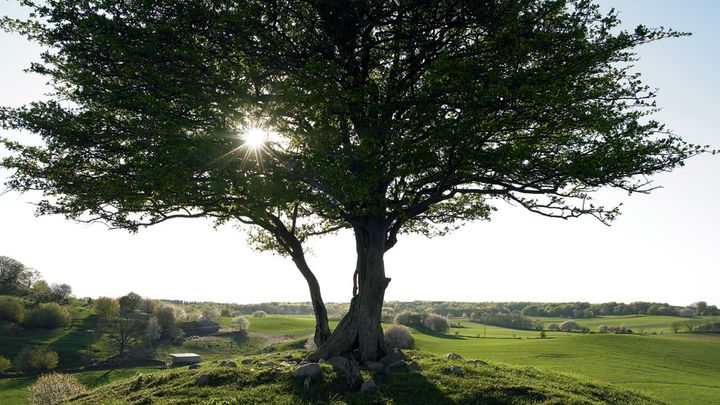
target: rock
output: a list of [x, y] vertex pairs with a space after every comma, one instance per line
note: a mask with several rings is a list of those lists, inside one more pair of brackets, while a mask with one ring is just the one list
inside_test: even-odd
[[345, 377], [347, 386], [349, 389], [355, 391], [360, 389], [363, 383], [363, 378], [357, 365], [355, 362], [341, 356], [336, 356], [331, 358], [326, 361], [336, 369], [342, 371]]
[[484, 360], [474, 359], [476, 360], [472, 360], [469, 362], [478, 365], [487, 365], [487, 362], [483, 361]]
[[309, 380], [320, 380], [323, 374], [320, 366], [316, 363], [310, 363], [298, 367], [293, 373], [293, 377], [300, 379], [307, 380], [306, 384], [309, 384]]
[[220, 366], [222, 367], [223, 366], [228, 362], [225, 360], [224, 360], [220, 362], [219, 365]]
[[391, 352], [381, 359], [380, 362], [381, 362], [387, 366], [400, 360], [405, 360], [406, 356], [399, 349]]
[[283, 366], [294, 366], [298, 364], [296, 361], [292, 360], [287, 360], [289, 361], [281, 361], [279, 364]]
[[188, 369], [199, 369], [200, 367], [200, 365], [198, 364], [192, 364], [188, 366]]
[[267, 367], [273, 365], [269, 362], [262, 362], [262, 361], [255, 364], [259, 367]]
[[319, 364], [323, 364], [327, 363], [327, 360], [323, 359], [320, 359], [318, 363]]
[[444, 359], [453, 360], [459, 360], [463, 358], [459, 355], [451, 352], [452, 353], [448, 353], [443, 356]]
[[361, 392], [366, 392], [375, 390], [376, 386], [376, 382], [372, 379], [370, 379], [362, 383], [362, 385], [360, 389]]
[[450, 369], [450, 373], [457, 376], [462, 376], [463, 374], [463, 372], [461, 368], [457, 366], [452, 366]]
[[415, 361], [414, 361], [407, 365], [408, 372], [409, 371], [420, 371], [420, 367], [419, 364]]
[[385, 371], [386, 365], [380, 362], [371, 362], [366, 364], [366, 368], [371, 371], [377, 372], [381, 372]]
[[243, 363], [241, 364], [248, 365], [253, 363], [253, 359], [244, 359], [240, 362]]
[[221, 363], [222, 368], [223, 367], [232, 368], [237, 368], [237, 364], [233, 361], [227, 361], [223, 363]]
[[210, 380], [210, 376], [207, 374], [202, 374], [198, 376], [196, 382], [197, 386], [202, 387], [208, 385], [208, 384]]
[[387, 366], [387, 371], [392, 372], [406, 372], [408, 369], [408, 365], [403, 360], [399, 360]]

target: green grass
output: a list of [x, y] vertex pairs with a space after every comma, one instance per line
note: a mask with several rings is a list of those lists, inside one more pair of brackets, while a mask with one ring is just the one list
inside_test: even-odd
[[[430, 355], [415, 353], [421, 368], [421, 372], [375, 375], [379, 388], [371, 393], [351, 393], [342, 389], [342, 378], [328, 364], [322, 365], [324, 376], [323, 381], [305, 389], [291, 377], [294, 366], [282, 366], [283, 355], [263, 356], [263, 360], [272, 362], [273, 367], [258, 367], [254, 365], [241, 365], [236, 369], [221, 368], [208, 363], [198, 370], [178, 369], [139, 376], [132, 379], [108, 385], [70, 401], [77, 404], [142, 404], [146, 403], [161, 404], [199, 403], [212, 404], [261, 403], [284, 404], [454, 404], [486, 403], [503, 404], [586, 404], [597, 403], [656, 404], [660, 402], [646, 396], [587, 379], [532, 369], [493, 364], [477, 365], [462, 360], [448, 361]], [[196, 381], [199, 374], [210, 375], [210, 384], [205, 387], [198, 387]], [[450, 373], [449, 368], [454, 365], [461, 367], [464, 375], [457, 376]], [[366, 378], [370, 377], [369, 372], [364, 372]]]
[[548, 339], [490, 339], [448, 336], [441, 337], [415, 333], [416, 346], [420, 350], [440, 354], [452, 351], [464, 356], [510, 364], [534, 366], [546, 370], [561, 371], [589, 377], [626, 387], [644, 391], [672, 403], [685, 404], [711, 403], [720, 399], [720, 338], [700, 338], [685, 335], [669, 336], [654, 336], [550, 333]]
[[70, 310], [72, 315], [72, 322], [68, 327], [51, 330], [23, 328], [19, 332], [9, 333], [0, 332], [0, 355], [13, 359], [26, 345], [46, 345], [51, 349], [57, 352], [59, 356], [58, 368], [62, 369], [79, 367], [86, 363], [89, 358], [106, 358], [110, 353], [107, 347], [95, 344], [99, 336], [95, 333], [97, 326], [97, 318], [92, 309], [74, 305], [69, 305], [65, 307]]
[[[134, 376], [138, 373], [144, 373], [158, 371], [158, 368], [139, 367], [130, 368], [107, 370], [96, 370], [76, 373], [74, 374], [80, 382], [89, 388], [94, 388]], [[17, 405], [28, 404], [29, 387], [35, 382], [35, 377], [22, 377], [20, 378], [14, 378], [0, 379], [0, 404]]]

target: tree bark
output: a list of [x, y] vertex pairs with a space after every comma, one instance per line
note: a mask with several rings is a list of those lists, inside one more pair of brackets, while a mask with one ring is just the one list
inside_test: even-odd
[[305, 279], [308, 285], [316, 321], [315, 330], [313, 340], [318, 348], [330, 337], [331, 333], [329, 327], [327, 312], [324, 302], [322, 298], [318, 281], [310, 269], [303, 255], [292, 255], [293, 260]]
[[357, 255], [357, 294], [352, 299], [349, 310], [325, 343], [317, 348], [319, 349], [308, 358], [313, 361], [317, 361], [357, 351], [361, 363], [380, 360], [387, 352], [383, 332], [380, 324], [384, 293], [390, 279], [385, 277], [384, 258], [386, 235], [386, 227], [383, 218], [371, 218], [358, 225], [354, 225]]

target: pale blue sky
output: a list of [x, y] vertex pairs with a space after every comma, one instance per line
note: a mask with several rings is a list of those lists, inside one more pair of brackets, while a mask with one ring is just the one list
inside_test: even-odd
[[[628, 196], [614, 191], [602, 192], [604, 202], [624, 202], [623, 215], [609, 228], [589, 219], [564, 221], [542, 218], [502, 203], [492, 222], [471, 224], [445, 238], [404, 237], [386, 257], [387, 274], [393, 278], [386, 295], [388, 300], [537, 301], [659, 301], [682, 305], [702, 299], [720, 305], [720, 209], [720, 157], [701, 156], [690, 161], [685, 168], [655, 178], [663, 188], [648, 196]], [[12, 256], [41, 271], [50, 282], [68, 282], [80, 296], [120, 295], [132, 290], [151, 297], [229, 302], [308, 301], [308, 294], [302, 278], [289, 260], [249, 249], [241, 232], [229, 226], [214, 231], [206, 220], [185, 220], [163, 224], [134, 235], [121, 231], [109, 231], [100, 225], [79, 225], [57, 217], [34, 218], [31, 204], [38, 196], [9, 193], [0, 197], [0, 255]], [[698, 1], [618, 0], [601, 2], [604, 8], [616, 7], [627, 24], [661, 25], [692, 32], [694, 36], [658, 42], [640, 49], [641, 60], [637, 65], [647, 83], [660, 89], [658, 104], [664, 109], [655, 116], [690, 142], [720, 146], [718, 131], [720, 80], [720, 28], [715, 21], [720, 12], [720, 2], [712, 0]], [[0, 105], [19, 105], [43, 96], [43, 79], [20, 73], [40, 50], [18, 36], [0, 33]], [[348, 301], [351, 294], [354, 254], [351, 234], [346, 233], [316, 241], [310, 261], [318, 276], [326, 301]], [[1, 1], [0, 14], [16, 14], [14, 3]], [[0, 171], [0, 183], [8, 175]]]

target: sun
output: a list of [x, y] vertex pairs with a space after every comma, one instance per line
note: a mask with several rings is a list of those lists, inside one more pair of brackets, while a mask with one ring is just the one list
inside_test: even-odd
[[258, 149], [262, 147], [267, 140], [267, 136], [266, 132], [259, 128], [249, 128], [244, 134], [244, 146], [245, 146], [251, 149]]

